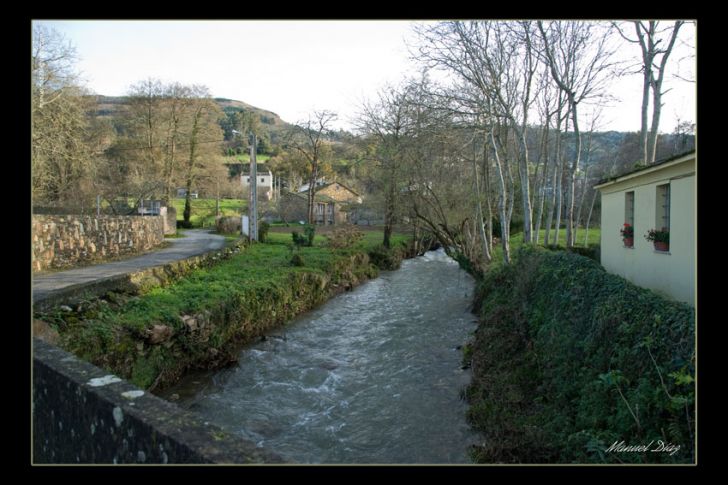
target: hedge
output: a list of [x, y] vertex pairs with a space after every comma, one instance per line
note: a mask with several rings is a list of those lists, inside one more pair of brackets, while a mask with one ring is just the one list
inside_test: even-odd
[[[502, 265], [487, 273], [476, 291], [476, 306], [480, 309], [481, 321], [472, 344], [473, 380], [466, 393], [470, 406], [468, 417], [472, 425], [484, 434], [486, 444], [473, 448], [473, 459], [482, 462], [575, 463], [690, 463], [694, 461], [695, 316], [693, 307], [664, 298], [605, 271], [596, 261], [572, 253], [525, 247], [518, 252], [512, 265]], [[669, 452], [607, 452], [611, 445], [624, 441], [624, 445], [649, 445], [650, 450], [659, 449], [660, 443], [681, 447]]]

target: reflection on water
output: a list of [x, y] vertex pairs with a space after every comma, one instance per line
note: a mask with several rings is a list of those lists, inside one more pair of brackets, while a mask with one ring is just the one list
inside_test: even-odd
[[459, 348], [475, 328], [475, 319], [469, 310], [474, 281], [441, 251], [432, 251], [421, 257], [404, 261], [401, 270], [382, 273], [380, 277], [337, 297], [285, 327], [274, 331], [263, 341], [243, 349], [237, 366], [214, 373], [188, 376], [180, 385], [166, 391], [164, 395], [178, 394], [180, 405], [201, 414], [206, 419], [297, 462], [320, 463], [469, 463], [467, 449], [478, 438], [465, 421], [466, 404], [459, 398], [460, 391], [469, 382], [469, 372], [461, 369], [462, 354]]

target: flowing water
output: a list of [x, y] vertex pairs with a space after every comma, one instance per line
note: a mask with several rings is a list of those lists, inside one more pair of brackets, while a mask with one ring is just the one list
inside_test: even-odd
[[242, 349], [237, 366], [213, 373], [192, 375], [163, 395], [179, 394], [179, 405], [201, 414], [203, 418], [294, 461], [305, 463], [469, 463], [468, 447], [479, 439], [465, 421], [466, 404], [459, 395], [470, 378], [469, 371], [462, 369], [462, 346], [476, 327], [474, 316], [469, 312], [474, 281], [440, 250], [404, 262], [399, 271], [387, 272], [347, 293], [342, 294], [284, 327], [274, 331], [264, 340]]

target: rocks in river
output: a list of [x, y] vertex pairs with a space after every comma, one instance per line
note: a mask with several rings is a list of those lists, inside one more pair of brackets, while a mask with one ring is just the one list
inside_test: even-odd
[[319, 368], [321, 368], [327, 370], [333, 370], [339, 367], [339, 363], [332, 361], [325, 361], [319, 364]]

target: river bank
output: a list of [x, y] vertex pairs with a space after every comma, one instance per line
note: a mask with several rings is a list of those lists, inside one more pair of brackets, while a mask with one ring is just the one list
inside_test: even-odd
[[462, 390], [470, 381], [470, 371], [463, 368], [460, 347], [477, 325], [469, 307], [475, 281], [441, 250], [403, 261], [400, 270], [388, 272], [330, 300], [241, 349], [237, 364], [222, 370], [189, 374], [178, 384], [158, 393], [235, 435], [301, 463], [469, 463], [469, 447], [481, 441], [465, 420], [467, 405], [461, 398]]
[[[485, 434], [485, 444], [474, 449], [474, 459], [481, 463], [692, 463], [695, 459], [695, 309], [685, 304], [667, 299], [605, 271], [597, 262], [569, 252], [523, 247], [510, 265], [502, 265], [487, 272], [477, 286], [474, 306], [481, 319], [473, 341], [467, 347], [466, 357], [472, 362], [473, 380], [466, 393], [470, 406], [468, 417], [473, 427]], [[622, 442], [632, 445], [663, 442], [670, 453], [615, 453], [611, 445]]]
[[[79, 303], [73, 307], [35, 315], [59, 333], [58, 346], [147, 390], [158, 390], [177, 382], [188, 370], [218, 368], [236, 362], [238, 347], [261, 336], [266, 330], [287, 323], [296, 316], [319, 305], [335, 295], [348, 290], [379, 274], [369, 255], [382, 253], [372, 237], [349, 249], [331, 249], [321, 242], [295, 250], [304, 264], [293, 265], [289, 235], [271, 234], [267, 243], [255, 244], [212, 267], [199, 269], [167, 287], [154, 288], [144, 295], [107, 294], [104, 298]], [[396, 237], [391, 255], [396, 260], [409, 254], [408, 237], [401, 235]]]

